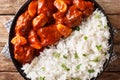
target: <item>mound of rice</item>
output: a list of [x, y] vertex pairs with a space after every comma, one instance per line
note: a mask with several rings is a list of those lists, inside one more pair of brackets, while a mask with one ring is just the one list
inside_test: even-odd
[[22, 68], [27, 76], [29, 78], [32, 80], [89, 80], [93, 77], [96, 77], [99, 72], [103, 69], [103, 65], [106, 59], [110, 58], [109, 57], [108, 51], [110, 46], [108, 42], [108, 40], [110, 37], [109, 28], [107, 24], [107, 20], [103, 13], [101, 11], [97, 10], [95, 10], [91, 16], [86, 20], [88, 21], [83, 21], [82, 24], [77, 28], [80, 28], [80, 30], [77, 30], [73, 31], [71, 35], [65, 39], [61, 39], [56, 45], [49, 46], [49, 50], [47, 47], [43, 52], [41, 52], [39, 56], [34, 58], [34, 59], [29, 65], [28, 63], [24, 65], [23, 66]]

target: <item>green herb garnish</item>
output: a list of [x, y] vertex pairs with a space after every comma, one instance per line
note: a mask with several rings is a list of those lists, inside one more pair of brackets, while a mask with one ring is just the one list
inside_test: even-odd
[[84, 40], [87, 40], [89, 38], [86, 36], [84, 36]]
[[100, 52], [102, 49], [102, 45], [96, 45], [96, 47]]
[[45, 71], [45, 67], [42, 67], [42, 70]]
[[63, 55], [63, 58], [66, 59], [67, 59], [67, 56]]
[[70, 80], [82, 80], [79, 78], [73, 78]]
[[77, 51], [74, 55], [75, 59], [79, 59], [79, 57], [77, 53]]
[[101, 27], [101, 25], [98, 25], [98, 27]]
[[104, 55], [107, 55], [107, 52], [104, 52]]
[[99, 62], [100, 61], [99, 57], [97, 57], [93, 60], [91, 61], [95, 62]]
[[101, 17], [98, 13], [97, 15], [96, 13], [95, 18], [100, 19]]
[[94, 73], [96, 71], [93, 69], [89, 69], [88, 72], [90, 73]]
[[54, 52], [53, 55], [55, 58], [60, 58], [60, 53]]
[[83, 54], [84, 57], [88, 56], [86, 55], [88, 54]]
[[40, 80], [45, 80], [45, 77], [41, 77], [40, 75]]
[[79, 31], [80, 29], [81, 28], [77, 26], [73, 29]]
[[61, 66], [64, 70], [69, 71], [70, 69], [63, 63]]
[[76, 66], [76, 69], [80, 69], [81, 64], [80, 64]]
[[108, 27], [109, 26], [105, 25], [104, 28], [107, 29]]

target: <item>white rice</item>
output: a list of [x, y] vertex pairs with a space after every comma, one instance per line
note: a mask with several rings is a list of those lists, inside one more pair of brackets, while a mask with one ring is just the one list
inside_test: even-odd
[[56, 45], [56, 48], [54, 45], [49, 47], [49, 49], [46, 49], [42, 52], [41, 52], [39, 56], [34, 58], [34, 60], [29, 64], [24, 64], [22, 68], [27, 75], [27, 77], [31, 79], [32, 80], [89, 80], [93, 77], [96, 77], [99, 72], [103, 69], [103, 65], [105, 61], [105, 60], [109, 58], [108, 50], [110, 45], [108, 44], [108, 40], [110, 36], [108, 24], [107, 26], [107, 20], [103, 13], [101, 11], [97, 10], [93, 12], [93, 14], [86, 20], [88, 21], [81, 22], [83, 23], [79, 26], [81, 30], [77, 31], [77, 30], [73, 32], [72, 33], [70, 36], [65, 39], [61, 39]]

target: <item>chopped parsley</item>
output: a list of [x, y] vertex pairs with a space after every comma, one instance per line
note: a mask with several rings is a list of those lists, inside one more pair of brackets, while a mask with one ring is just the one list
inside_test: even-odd
[[104, 28], [107, 29], [108, 27], [109, 26], [105, 25]]
[[107, 52], [104, 52], [104, 55], [107, 55]]
[[81, 29], [79, 28], [81, 27], [77, 26], [73, 29], [79, 31]]
[[42, 67], [42, 70], [45, 71], [45, 67]]
[[63, 55], [63, 58], [66, 59], [67, 59], [67, 56]]
[[76, 69], [80, 69], [81, 64], [80, 64], [76, 66]]
[[79, 78], [73, 78], [70, 80], [82, 80]]
[[88, 56], [86, 55], [88, 54], [83, 54], [84, 57]]
[[100, 19], [102, 17], [98, 14], [96, 14], [95, 17], [96, 19]]
[[91, 61], [95, 62], [99, 62], [100, 61], [99, 57], [97, 57], [93, 60]]
[[45, 77], [41, 77], [40, 75], [40, 80], [45, 80]]
[[63, 63], [61, 66], [64, 70], [69, 71], [70, 69]]
[[79, 59], [79, 57], [77, 53], [77, 51], [74, 55], [75, 59]]
[[60, 53], [54, 52], [53, 55], [55, 58], [60, 58]]
[[89, 69], [88, 72], [90, 73], [94, 73], [96, 71], [93, 69]]
[[84, 40], [87, 40], [89, 38], [86, 36], [84, 36]]
[[101, 27], [101, 25], [98, 25], [98, 27]]
[[100, 52], [102, 49], [102, 45], [96, 45], [96, 47]]

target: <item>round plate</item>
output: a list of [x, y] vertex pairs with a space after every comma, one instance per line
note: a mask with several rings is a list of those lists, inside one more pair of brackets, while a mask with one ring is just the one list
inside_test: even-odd
[[[32, 0], [29, 0], [24, 3], [24, 4], [19, 10], [15, 16], [12, 23], [9, 34], [9, 49], [12, 60], [12, 61], [14, 64], [19, 73], [23, 76], [25, 80], [31, 80], [27, 78], [26, 79], [26, 74], [22, 72], [24, 71], [22, 70], [21, 69], [22, 65], [14, 58], [14, 54], [13, 50], [14, 52], [13, 44], [12, 46], [11, 41], [15, 34], [15, 28], [16, 22], [18, 18], [25, 10], [31, 1]], [[110, 21], [109, 21], [107, 16], [101, 6], [94, 0], [89, 0], [91, 1], [96, 5], [94, 5], [96, 10], [96, 8], [97, 8], [102, 11], [105, 16], [107, 17], [108, 25], [110, 27], [109, 31], [111, 36], [109, 40], [109, 44], [111, 45], [109, 51], [108, 51], [110, 55], [109, 59], [105, 61], [104, 65], [103, 66], [103, 71], [100, 72], [97, 77], [92, 78], [91, 80], [96, 80], [103, 72], [106, 68], [111, 58], [111, 56], [113, 52], [113, 31]]]

